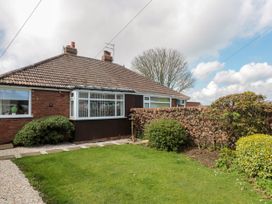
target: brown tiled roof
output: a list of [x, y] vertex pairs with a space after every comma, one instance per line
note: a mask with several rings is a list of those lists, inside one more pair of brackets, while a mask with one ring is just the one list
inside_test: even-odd
[[147, 78], [124, 67], [114, 63], [106, 62], [90, 58], [68, 54], [62, 54], [26, 67], [12, 71], [0, 76], [0, 84], [5, 85], [23, 86], [40, 87], [53, 88], [72, 89], [79, 88], [119, 90], [166, 95], [181, 99], [187, 99], [190, 98], [178, 92], [172, 90], [148, 79]]

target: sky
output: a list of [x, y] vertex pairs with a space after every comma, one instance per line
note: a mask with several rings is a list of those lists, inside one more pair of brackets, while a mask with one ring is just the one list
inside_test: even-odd
[[[176, 49], [184, 55], [188, 62], [188, 66], [196, 81], [194, 87], [184, 91], [187, 95], [191, 97], [191, 101], [199, 101], [203, 104], [209, 104], [220, 96], [247, 91], [253, 91], [259, 94], [266, 95], [268, 100], [272, 100], [272, 0], [173, 0], [169, 1], [161, 0], [153, 0], [149, 5], [113, 42], [115, 45], [114, 62], [129, 68], [134, 57], [151, 48], [163, 47]], [[75, 40], [79, 55], [94, 58], [105, 45], [149, 0], [43, 0], [39, 7], [7, 52], [0, 60], [0, 74], [62, 53], [62, 47]], [[39, 0], [0, 0], [0, 53], [4, 49], [35, 6]], [[103, 54], [99, 53], [98, 58]]]

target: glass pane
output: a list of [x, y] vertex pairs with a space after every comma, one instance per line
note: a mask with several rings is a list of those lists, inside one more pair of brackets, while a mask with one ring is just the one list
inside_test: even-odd
[[74, 97], [74, 93], [72, 91], [70, 94], [71, 99], [72, 98]]
[[115, 116], [115, 102], [113, 101], [90, 101], [90, 117], [100, 117], [111, 116]]
[[79, 92], [79, 98], [86, 98], [87, 100], [88, 96], [88, 92]]
[[149, 97], [143, 97], [145, 98], [143, 99], [148, 101], [149, 99]]
[[144, 103], [144, 108], [149, 108], [149, 103]]
[[79, 117], [88, 117], [88, 101], [86, 100], [79, 100], [79, 104], [78, 111], [79, 109], [78, 113]]
[[29, 114], [29, 101], [25, 100], [0, 100], [0, 115], [25, 115]]
[[170, 107], [170, 104], [164, 103], [151, 103], [150, 106], [152, 108], [159, 108], [166, 107]]
[[107, 94], [95, 93], [91, 93], [90, 96], [91, 99], [115, 99], [115, 94]]
[[73, 117], [74, 115], [74, 101], [71, 101], [70, 104], [70, 116]]
[[123, 116], [124, 115], [124, 111], [123, 102], [119, 102], [118, 100], [117, 105], [117, 116]]
[[124, 99], [123, 98], [123, 95], [117, 95], [117, 99], [120, 100]]
[[29, 98], [29, 91], [25, 91], [11, 90], [1, 90], [0, 88], [0, 100], [28, 100]]
[[179, 105], [183, 105], [184, 104], [184, 100], [177, 100], [177, 104]]
[[168, 102], [169, 103], [170, 102], [170, 98], [165, 98], [155, 97], [151, 97], [151, 101], [158, 102]]

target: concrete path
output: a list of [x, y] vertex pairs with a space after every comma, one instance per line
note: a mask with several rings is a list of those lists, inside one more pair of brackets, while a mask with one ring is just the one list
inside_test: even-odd
[[94, 147], [102, 147], [108, 145], [113, 145], [130, 144], [128, 143], [135, 144], [139, 144], [144, 143], [147, 141], [139, 140], [138, 142], [134, 143], [129, 139], [121, 139], [119, 140], [107, 141], [105, 142], [87, 143], [78, 144], [68, 143], [56, 145], [49, 145], [34, 147], [18, 147], [9, 149], [1, 150], [0, 151], [0, 160], [6, 160], [28, 156], [33, 156], [37, 155], [53, 153], [65, 151], [72, 151], [74, 150], [87, 148]]

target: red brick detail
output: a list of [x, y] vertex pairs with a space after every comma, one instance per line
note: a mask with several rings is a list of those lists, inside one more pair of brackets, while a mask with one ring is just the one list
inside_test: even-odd
[[187, 102], [186, 105], [186, 107], [197, 107], [201, 106], [201, 103], [199, 102]]
[[0, 119], [0, 144], [8, 143], [12, 141], [13, 140], [16, 133], [22, 128], [24, 124], [34, 119], [46, 116], [55, 115], [62, 115], [68, 117], [69, 117], [69, 92], [50, 91], [38, 90], [32, 90], [32, 112], [33, 118], [29, 119], [30, 118], [5, 119]]
[[55, 115], [62, 115], [68, 117], [69, 117], [69, 93], [67, 92], [50, 91], [32, 90], [32, 113], [34, 117], [34, 118], [38, 118], [46, 116]]

